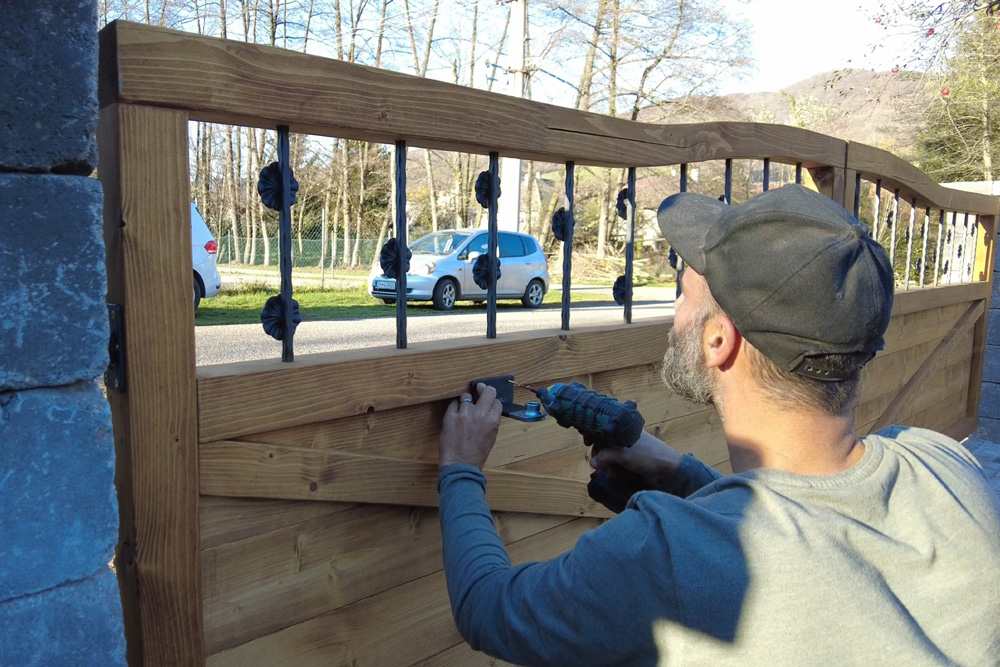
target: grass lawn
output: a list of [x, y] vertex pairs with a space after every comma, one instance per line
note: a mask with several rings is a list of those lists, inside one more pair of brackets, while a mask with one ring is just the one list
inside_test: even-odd
[[[298, 301], [303, 321], [330, 320], [395, 317], [396, 310], [395, 306], [382, 305], [367, 293], [364, 285], [360, 284], [356, 287], [321, 290], [317, 288], [303, 287], [294, 291], [294, 298]], [[196, 325], [213, 325], [259, 323], [261, 309], [268, 298], [279, 293], [278, 288], [271, 288], [258, 284], [249, 284], [236, 289], [224, 290], [214, 297], [202, 300], [195, 319]], [[612, 299], [605, 294], [589, 292], [572, 292], [571, 302], [602, 301], [613, 303]], [[428, 301], [408, 304], [408, 317], [429, 315], [436, 312]], [[561, 306], [562, 292], [558, 290], [550, 290], [544, 298], [541, 308], [557, 308]], [[486, 304], [473, 304], [469, 302], [457, 302], [453, 312], [473, 312], [486, 310]], [[518, 300], [504, 300], [497, 303], [498, 310], [524, 308]]]

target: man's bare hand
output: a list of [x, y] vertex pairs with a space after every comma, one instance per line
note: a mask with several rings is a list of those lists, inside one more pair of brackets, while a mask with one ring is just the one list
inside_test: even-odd
[[682, 459], [682, 454], [650, 434], [644, 431], [637, 442], [630, 447], [622, 449], [606, 448], [595, 454], [591, 462], [592, 467], [600, 469], [617, 463], [625, 468], [642, 476], [649, 489], [661, 488], [677, 469]]
[[439, 441], [439, 463], [440, 467], [456, 463], [467, 463], [482, 469], [489, 454], [495, 444], [502, 412], [502, 404], [496, 397], [496, 389], [479, 382], [477, 389], [480, 397], [478, 401], [473, 402], [470, 394], [464, 393], [448, 406], [443, 422], [443, 426]]

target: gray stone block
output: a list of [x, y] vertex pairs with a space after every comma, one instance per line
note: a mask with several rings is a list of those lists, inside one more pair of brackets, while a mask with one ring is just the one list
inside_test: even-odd
[[1000, 419], [1000, 384], [988, 383], [983, 383], [979, 409], [980, 416], [995, 419]]
[[96, 130], [98, 111], [97, 86], [98, 43], [97, 28], [97, 3], [92, 0], [37, 0], [36, 2], [3, 2], [3, 20], [0, 24], [0, 70], [4, 75], [3, 97], [0, 103], [0, 166], [17, 171], [39, 171], [87, 175], [97, 164]]
[[977, 438], [983, 439], [995, 442], [1000, 442], [1000, 419], [984, 417], [981, 413], [978, 424], [978, 429], [976, 433]]
[[987, 344], [992, 345], [1000, 345], [1000, 308], [991, 308], [988, 319], [987, 328]]
[[82, 667], [100, 667], [125, 664], [125, 645], [119, 589], [114, 575], [108, 567], [102, 566], [88, 578], [32, 596], [0, 604], [0, 664], [9, 666], [22, 665], [70, 665]]
[[86, 578], [112, 559], [119, 527], [114, 476], [115, 459], [109, 407], [99, 387], [94, 381], [61, 388], [0, 393], [0, 536], [0, 602], [47, 590], [67, 582]]
[[1000, 383], [1000, 345], [986, 345], [984, 363], [983, 382]]
[[105, 255], [101, 226], [103, 196], [100, 182], [86, 177], [0, 173], [0, 224], [3, 241], [0, 245], [0, 274], [6, 283], [0, 294], [0, 391], [66, 384], [100, 376], [106, 367], [109, 330], [107, 317]]

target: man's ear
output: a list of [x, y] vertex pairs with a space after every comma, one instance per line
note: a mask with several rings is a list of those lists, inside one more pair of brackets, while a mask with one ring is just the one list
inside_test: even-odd
[[739, 347], [741, 337], [731, 319], [723, 313], [720, 312], [709, 317], [705, 325], [702, 342], [706, 366], [710, 368], [725, 368], [732, 359]]

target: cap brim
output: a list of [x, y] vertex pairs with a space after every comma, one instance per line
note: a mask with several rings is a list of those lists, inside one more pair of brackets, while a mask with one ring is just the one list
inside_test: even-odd
[[679, 193], [666, 198], [659, 207], [657, 217], [661, 232], [670, 245], [685, 262], [701, 274], [705, 273], [704, 245], [709, 229], [730, 207], [723, 202], [708, 196], [692, 193]]

